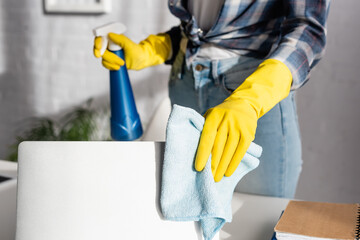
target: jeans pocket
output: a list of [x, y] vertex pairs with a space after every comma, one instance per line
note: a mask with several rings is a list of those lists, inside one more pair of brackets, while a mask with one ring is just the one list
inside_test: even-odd
[[228, 91], [232, 92], [233, 91], [241, 85], [245, 80], [247, 78], [252, 74], [263, 60], [259, 59], [252, 58], [248, 60], [241, 63], [237, 64], [228, 70], [223, 73], [221, 78], [222, 80], [223, 87]]
[[225, 72], [227, 73], [222, 74], [220, 78], [222, 83], [223, 88], [227, 91], [231, 93], [232, 92], [242, 84], [245, 80], [248, 77], [253, 73], [255, 69], [251, 68], [252, 69], [240, 69], [237, 71]]

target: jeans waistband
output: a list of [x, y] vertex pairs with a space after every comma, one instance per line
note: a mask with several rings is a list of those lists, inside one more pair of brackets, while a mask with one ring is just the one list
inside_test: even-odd
[[213, 81], [216, 85], [220, 84], [220, 80], [219, 76], [220, 76], [228, 70], [230, 69], [240, 62], [241, 57], [213, 60], [198, 58], [194, 59], [191, 65], [191, 69], [189, 69], [194, 78], [195, 82], [195, 90], [201, 87], [209, 82]]
[[202, 71], [208, 69], [213, 77], [216, 78], [220, 75], [228, 70], [240, 62], [241, 57], [234, 57], [236, 58], [232, 58], [213, 60], [205, 59], [197, 58], [199, 59], [194, 59], [191, 65], [193, 71]]

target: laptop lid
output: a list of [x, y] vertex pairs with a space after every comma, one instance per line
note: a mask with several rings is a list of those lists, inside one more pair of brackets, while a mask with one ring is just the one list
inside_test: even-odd
[[201, 239], [201, 234], [194, 222], [179, 222], [163, 221], [159, 205], [161, 165], [163, 155], [164, 143], [144, 142], [23, 142], [19, 148], [19, 154], [16, 240], [73, 240], [140, 239]]

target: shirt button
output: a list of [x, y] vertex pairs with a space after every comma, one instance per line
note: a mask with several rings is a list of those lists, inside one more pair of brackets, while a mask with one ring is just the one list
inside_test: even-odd
[[198, 64], [195, 66], [195, 70], [198, 71], [202, 71], [204, 68], [204, 66], [200, 64]]

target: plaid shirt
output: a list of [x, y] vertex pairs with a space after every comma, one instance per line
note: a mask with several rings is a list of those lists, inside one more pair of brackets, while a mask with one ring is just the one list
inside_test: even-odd
[[174, 49], [173, 50], [174, 54], [178, 51], [181, 34], [185, 34], [189, 40], [186, 53], [187, 62], [190, 62], [196, 55], [200, 46], [204, 43], [212, 43], [224, 48], [231, 49], [238, 51], [243, 55], [266, 59], [270, 58], [279, 60], [286, 64], [292, 73], [293, 79], [292, 90], [299, 88], [308, 80], [310, 70], [320, 59], [323, 54], [326, 40], [326, 20], [330, 3], [330, 0], [225, 0], [216, 23], [208, 32], [204, 32], [198, 27], [195, 19], [189, 12], [186, 7], [186, 1], [182, 0], [169, 0], [168, 4], [170, 12], [181, 20], [181, 24], [168, 32], [171, 37]]

